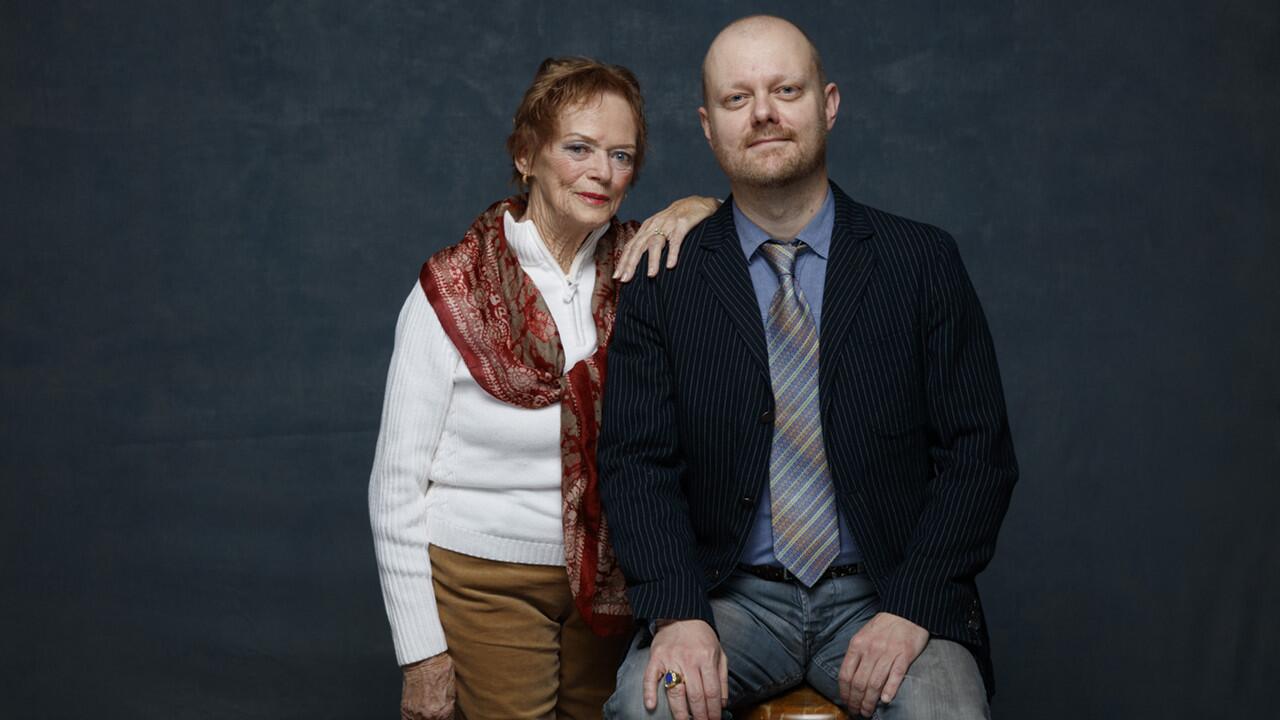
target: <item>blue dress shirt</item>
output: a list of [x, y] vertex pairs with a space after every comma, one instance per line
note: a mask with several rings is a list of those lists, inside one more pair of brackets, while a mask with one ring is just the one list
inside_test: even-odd
[[[822, 300], [834, 221], [834, 197], [829, 189], [823, 206], [797, 236], [810, 249], [798, 255], [795, 268], [796, 287], [809, 306], [817, 332], [821, 331]], [[748, 263], [748, 268], [763, 322], [767, 325], [770, 305], [779, 286], [777, 275], [757, 249], [771, 238], [767, 233], [745, 216], [735, 203], [733, 210], [736, 231]], [[750, 565], [780, 565], [773, 552], [771, 493], [766, 483], [740, 561]], [[841, 549], [833, 565], [858, 563], [861, 557], [842, 509], [837, 505]], [[792, 238], [778, 238], [788, 241]]]

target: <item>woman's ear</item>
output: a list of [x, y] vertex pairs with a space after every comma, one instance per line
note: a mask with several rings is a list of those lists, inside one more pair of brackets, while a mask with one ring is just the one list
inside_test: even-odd
[[532, 154], [526, 151], [521, 151], [514, 159], [515, 168], [520, 174], [525, 185], [528, 185], [529, 179], [529, 173], [531, 169], [532, 161]]

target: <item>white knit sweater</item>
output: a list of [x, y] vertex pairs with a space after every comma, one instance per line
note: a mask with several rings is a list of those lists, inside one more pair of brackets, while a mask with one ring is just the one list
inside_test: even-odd
[[[548, 565], [564, 565], [561, 500], [560, 405], [537, 409], [519, 408], [494, 399], [474, 381], [419, 285], [414, 285], [400, 313], [387, 382], [379, 437], [369, 487], [369, 507], [383, 594], [399, 664], [404, 665], [445, 651], [446, 645], [436, 607], [427, 544], [474, 556], [501, 561]], [[594, 249], [607, 224], [591, 234], [577, 255], [567, 276], [559, 267], [530, 221], [518, 222], [508, 213], [504, 219], [506, 237], [521, 265], [541, 293], [555, 321], [569, 368], [595, 351], [597, 339], [590, 303], [595, 281]]]

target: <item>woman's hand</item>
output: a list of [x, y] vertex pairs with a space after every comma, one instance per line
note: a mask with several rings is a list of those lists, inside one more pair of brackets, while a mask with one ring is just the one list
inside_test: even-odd
[[449, 655], [445, 652], [412, 664], [404, 666], [401, 711], [401, 720], [452, 720], [454, 713], [455, 690], [454, 669]]
[[651, 277], [656, 276], [659, 268], [661, 252], [664, 245], [669, 245], [666, 268], [676, 267], [681, 244], [688, 231], [718, 209], [720, 201], [714, 198], [695, 196], [690, 196], [676, 201], [660, 212], [645, 220], [634, 237], [625, 246], [614, 273], [614, 278], [626, 283], [633, 277], [636, 268], [645, 252], [649, 253], [647, 275]]

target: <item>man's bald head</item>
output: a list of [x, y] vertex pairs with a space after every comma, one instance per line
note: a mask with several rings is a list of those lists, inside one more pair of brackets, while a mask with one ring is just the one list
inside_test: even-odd
[[807, 34], [797, 26], [783, 18], [761, 14], [741, 18], [731, 23], [722, 30], [711, 43], [705, 56], [701, 70], [704, 104], [710, 103], [710, 93], [709, 70], [713, 54], [731, 40], [757, 41], [772, 37], [786, 41], [788, 34], [801, 41], [807, 46], [820, 87], [825, 86], [827, 82], [822, 62], [817, 48]]

